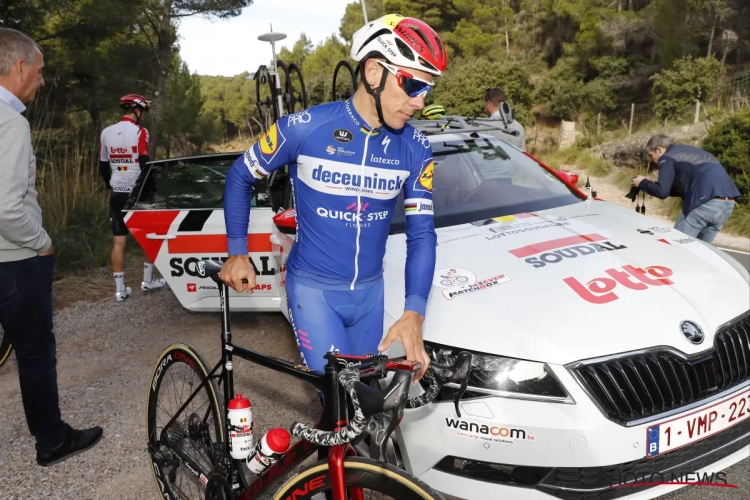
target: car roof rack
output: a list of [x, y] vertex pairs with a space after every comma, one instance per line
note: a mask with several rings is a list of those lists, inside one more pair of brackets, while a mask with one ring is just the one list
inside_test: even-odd
[[[519, 131], [508, 129], [502, 120], [454, 115], [449, 115], [439, 119], [418, 119], [410, 120], [407, 122], [427, 135], [431, 135], [455, 133], [473, 133], [483, 131], [500, 131], [512, 136], [519, 136]], [[479, 121], [484, 125], [474, 125]]]

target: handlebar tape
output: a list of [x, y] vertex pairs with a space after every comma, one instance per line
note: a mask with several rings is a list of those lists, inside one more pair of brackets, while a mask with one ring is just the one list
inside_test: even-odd
[[325, 431], [313, 428], [305, 424], [297, 422], [292, 426], [291, 431], [292, 435], [296, 436], [318, 445], [323, 446], [337, 446], [346, 444], [352, 441], [364, 430], [366, 423], [366, 419], [362, 410], [354, 387], [354, 383], [360, 380], [359, 372], [352, 369], [343, 369], [339, 375], [339, 380], [342, 385], [350, 396], [355, 415], [345, 427], [336, 431]]

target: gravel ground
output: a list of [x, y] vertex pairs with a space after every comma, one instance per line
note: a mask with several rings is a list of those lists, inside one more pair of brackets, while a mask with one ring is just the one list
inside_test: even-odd
[[[0, 500], [58, 499], [71, 500], [102, 499], [158, 499], [147, 459], [145, 417], [147, 388], [154, 362], [166, 346], [175, 342], [185, 342], [197, 348], [211, 364], [219, 359], [219, 315], [191, 313], [182, 308], [168, 288], [147, 294], [137, 291], [125, 303], [116, 303], [109, 298], [100, 301], [74, 304], [57, 313], [55, 319], [58, 350], [58, 375], [63, 416], [73, 427], [104, 426], [104, 437], [95, 448], [50, 468], [36, 466], [33, 444], [25, 423], [14, 356], [0, 371], [0, 421]], [[312, 423], [317, 419], [317, 398], [312, 388], [292, 378], [236, 359], [235, 384], [238, 391], [247, 392], [253, 404], [256, 432], [260, 435], [273, 426], [287, 427], [296, 420]], [[296, 348], [290, 328], [280, 314], [236, 314], [231, 317], [233, 339], [236, 343], [285, 359], [296, 360]], [[745, 460], [727, 471], [728, 482], [741, 484], [739, 489], [715, 488], [685, 488], [662, 498], [674, 500], [750, 499], [750, 462]]]

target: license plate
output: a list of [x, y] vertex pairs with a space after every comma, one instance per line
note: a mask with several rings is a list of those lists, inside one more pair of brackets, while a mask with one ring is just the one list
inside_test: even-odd
[[746, 387], [743, 391], [727, 398], [701, 410], [647, 427], [647, 457], [653, 457], [696, 442], [718, 433], [745, 420], [750, 418], [750, 390]]

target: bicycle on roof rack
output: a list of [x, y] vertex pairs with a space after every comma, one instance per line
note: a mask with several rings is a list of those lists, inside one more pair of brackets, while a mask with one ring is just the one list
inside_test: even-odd
[[[349, 99], [357, 89], [357, 76], [359, 71], [359, 67], [358, 65], [356, 71], [351, 64], [346, 60], [340, 60], [334, 70], [332, 86], [332, 93], [333, 101]], [[349, 75], [351, 80], [351, 90], [345, 90], [342, 92], [337, 92], [337, 78], [340, 70], [345, 69]]]
[[[296, 113], [298, 105], [302, 106], [298, 110], [303, 110], [307, 108], [307, 95], [304, 80], [299, 66], [295, 63], [286, 64], [281, 60], [277, 60], [278, 72], [271, 70], [264, 65], [260, 65], [253, 78], [256, 82], [256, 103], [261, 117], [266, 116], [265, 108], [269, 108], [273, 124], [283, 115]], [[261, 90], [263, 85], [269, 85], [270, 97], [261, 100]], [[284, 73], [284, 84], [281, 86], [281, 73]], [[295, 76], [298, 81], [296, 87], [294, 82]]]
[[[363, 500], [365, 489], [401, 500], [443, 498], [440, 494], [402, 469], [387, 463], [387, 448], [393, 432], [400, 424], [405, 408], [418, 408], [432, 402], [446, 383], [454, 383], [461, 387], [454, 397], [455, 410], [459, 416], [458, 403], [468, 384], [472, 355], [468, 352], [460, 352], [452, 365], [431, 363], [425, 379], [430, 383], [427, 390], [415, 398], [408, 398], [410, 381], [422, 365], [401, 359], [390, 359], [385, 355], [352, 356], [330, 351], [324, 356], [328, 361], [323, 374], [234, 344], [231, 337], [228, 285], [217, 278], [223, 263], [204, 259], [196, 265], [199, 277], [211, 279], [218, 284], [221, 312], [221, 358], [212, 368], [194, 347], [181, 343], [168, 346], [157, 359], [149, 384], [147, 412], [148, 446], [154, 478], [163, 499], [247, 500], [257, 498], [275, 484], [289, 471], [317, 451], [319, 460], [288, 479], [273, 496], [274, 500], [293, 499]], [[291, 435], [301, 438], [269, 467], [251, 480], [247, 480], [248, 466], [242, 463], [252, 457], [233, 459], [230, 432], [234, 432], [226, 403], [234, 394], [233, 357], [237, 357], [308, 382], [323, 394], [322, 414], [316, 427], [296, 422], [291, 428]], [[371, 457], [358, 455], [358, 446], [368, 438]], [[386, 388], [381, 390], [379, 382], [390, 375], [392, 379]], [[386, 424], [372, 426], [373, 417]], [[368, 377], [373, 385], [363, 383], [360, 377]], [[167, 385], [173, 381], [176, 387], [172, 389]]]

